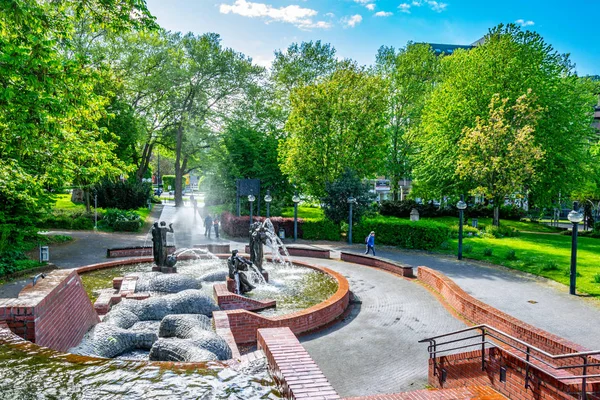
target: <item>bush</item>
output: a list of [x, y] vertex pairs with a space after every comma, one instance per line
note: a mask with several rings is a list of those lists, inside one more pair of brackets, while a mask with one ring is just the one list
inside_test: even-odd
[[485, 248], [483, 251], [483, 255], [488, 257], [492, 256], [493, 252], [492, 248]]
[[175, 186], [175, 180], [176, 176], [174, 175], [163, 175], [161, 181], [162, 179], [162, 184], [164, 192], [170, 190], [167, 188], [171, 187], [171, 190], [174, 190]]
[[142, 226], [142, 222], [140, 216], [133, 211], [128, 211], [117, 209], [108, 209], [105, 213], [103, 219], [99, 225], [103, 227], [109, 228], [115, 231], [136, 231]]
[[600, 283], [600, 273], [598, 273], [593, 276], [593, 282], [596, 283]]
[[507, 253], [506, 258], [508, 260], [513, 261], [517, 260], [517, 258], [516, 254], [514, 250], [511, 250]]
[[365, 237], [372, 231], [376, 231], [376, 243], [388, 245], [393, 245], [405, 248], [416, 249], [430, 250], [438, 247], [450, 237], [450, 230], [448, 226], [444, 224], [436, 222], [422, 220], [415, 222], [408, 221], [403, 219], [393, 218], [375, 217], [377, 218], [365, 219], [354, 228], [353, 242], [358, 243], [363, 243]]
[[[468, 225], [463, 224], [463, 236], [468, 236], [469, 233], [476, 236], [480, 233], [478, 229]], [[459, 224], [450, 226], [450, 231], [451, 233], [453, 238], [458, 238]]]
[[413, 208], [417, 209], [421, 218], [428, 217], [453, 216], [458, 216], [458, 211], [454, 205], [443, 208], [438, 208], [431, 202], [424, 204], [420, 204], [410, 198], [406, 200], [398, 201], [382, 201], [380, 207], [380, 214], [384, 216], [389, 216], [401, 218], [408, 218]]
[[551, 260], [542, 265], [541, 270], [544, 271], [556, 271], [560, 269], [557, 262]]
[[450, 245], [448, 241], [445, 241], [441, 243], [440, 248], [441, 249], [445, 250], [449, 250], [450, 249]]
[[[89, 230], [94, 228], [94, 213], [88, 213], [84, 210], [57, 209], [53, 209], [52, 212], [45, 215], [40, 218], [39, 227], [44, 228], [58, 229], [75, 230]], [[101, 220], [101, 214], [97, 215]]]
[[130, 181], [119, 181], [115, 182], [109, 181], [105, 181], [93, 187], [98, 197], [98, 207], [103, 208], [112, 208], [124, 210], [133, 210], [142, 207], [146, 207], [148, 201], [152, 195], [152, 189], [150, 183], [142, 183]]
[[465, 244], [463, 247], [463, 253], [467, 254], [472, 253], [473, 249], [473, 246], [470, 244]]
[[501, 226], [500, 227], [492, 225], [486, 225], [483, 230], [486, 235], [491, 236], [495, 238], [510, 237], [514, 237], [519, 236], [519, 232], [513, 228]]
[[363, 182], [353, 170], [347, 168], [334, 182], [326, 183], [325, 188], [326, 196], [322, 199], [323, 209], [326, 218], [334, 222], [338, 225], [343, 221], [348, 219], [349, 211], [349, 205], [347, 199], [351, 197], [355, 198], [355, 205], [353, 203], [352, 218], [357, 224], [366, 212], [368, 212], [375, 199], [375, 194], [369, 192], [370, 186]]
[[326, 219], [305, 219], [302, 224], [303, 239], [312, 240], [323, 240], [340, 241], [340, 226], [335, 224], [334, 222]]

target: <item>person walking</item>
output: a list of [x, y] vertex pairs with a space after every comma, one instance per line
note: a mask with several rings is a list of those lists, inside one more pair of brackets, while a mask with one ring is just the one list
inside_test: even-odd
[[368, 254], [370, 249], [371, 251], [372, 249], [373, 256], [375, 256], [374, 244], [375, 238], [375, 232], [373, 231], [371, 231], [369, 235], [370, 236], [367, 236], [365, 240], [366, 246], [366, 252], [363, 254]]
[[205, 230], [205, 237], [207, 236], [210, 240], [211, 236], [211, 231], [213, 223], [212, 217], [210, 215], [208, 213], [204, 220]]
[[215, 216], [213, 220], [213, 226], [216, 238], [219, 238], [219, 225], [218, 214], [215, 214]]

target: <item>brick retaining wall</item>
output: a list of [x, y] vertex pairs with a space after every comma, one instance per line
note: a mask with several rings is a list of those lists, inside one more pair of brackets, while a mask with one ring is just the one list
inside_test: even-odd
[[[128, 257], [153, 256], [153, 246], [135, 246], [133, 247], [111, 248], [107, 249], [107, 258]], [[169, 255], [175, 252], [175, 246], [167, 246], [167, 251]]]
[[345, 252], [340, 252], [342, 261], [350, 262], [362, 265], [365, 265], [381, 269], [410, 278], [414, 277], [413, 268], [399, 263], [378, 257], [360, 254]]
[[276, 302], [272, 300], [265, 301], [246, 297], [231, 292], [225, 283], [216, 283], [213, 287], [214, 295], [221, 310], [227, 310], [242, 309], [250, 311], [256, 311], [276, 306]]
[[325, 399], [335, 400], [340, 398], [320, 369], [289, 328], [273, 328], [269, 329], [259, 329], [257, 347], [263, 350], [267, 358], [271, 374], [282, 389], [284, 395], [289, 399], [310, 399], [314, 400]]
[[[290, 256], [305, 257], [313, 258], [330, 259], [330, 250], [300, 246], [288, 245], [286, 248]], [[250, 250], [249, 245], [245, 245], [245, 253], [249, 254]], [[283, 249], [280, 249], [280, 254], [284, 255]]]
[[21, 291], [18, 298], [0, 299], [0, 321], [5, 321], [12, 332], [27, 340], [42, 346], [49, 347], [56, 350], [63, 351], [78, 344], [90, 327], [100, 321], [82, 285], [81, 279], [75, 270], [55, 270], [48, 274], [45, 279], [39, 279], [35, 287], [30, 284]]

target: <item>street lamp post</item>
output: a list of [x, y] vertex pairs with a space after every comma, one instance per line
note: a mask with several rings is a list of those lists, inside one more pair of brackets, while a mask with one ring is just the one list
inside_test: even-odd
[[458, 244], [458, 260], [462, 260], [462, 250], [463, 230], [463, 217], [464, 211], [467, 207], [467, 205], [464, 201], [464, 195], [461, 195], [460, 201], [456, 205], [459, 211], [459, 221]]
[[253, 221], [253, 203], [255, 200], [256, 199], [254, 195], [250, 194], [249, 196], [248, 194], [248, 199], [250, 206], [250, 225], [252, 225]]
[[573, 202], [573, 210], [570, 211], [568, 215], [568, 220], [573, 224], [572, 231], [572, 249], [571, 254], [570, 277], [570, 285], [569, 292], [572, 296], [576, 294], [576, 276], [577, 272], [576, 269], [577, 247], [577, 243], [578, 225], [583, 219], [583, 215], [578, 210], [578, 202]]
[[272, 198], [270, 194], [270, 190], [267, 190], [267, 193], [265, 197], [264, 196], [264, 200], [266, 203], [266, 218], [270, 218], [270, 203], [272, 202]]
[[300, 202], [300, 198], [297, 193], [293, 196], [292, 200], [294, 203], [294, 241], [298, 240], [297, 239], [297, 213], [298, 203]]
[[356, 201], [355, 197], [349, 196], [351, 197], [348, 197], [347, 201], [349, 205], [349, 223], [348, 238], [348, 242], [351, 246], [352, 242], [352, 221], [353, 205]]

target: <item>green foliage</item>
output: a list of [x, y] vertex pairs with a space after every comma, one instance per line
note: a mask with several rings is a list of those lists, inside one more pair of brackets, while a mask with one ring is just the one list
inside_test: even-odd
[[593, 276], [593, 282], [596, 283], [600, 283], [600, 273], [598, 273]]
[[412, 222], [407, 220], [390, 217], [377, 217], [375, 218], [366, 218], [354, 227], [353, 234], [353, 239], [355, 243], [363, 243], [365, 238], [371, 231], [375, 231], [376, 235], [376, 243], [397, 246], [404, 248], [430, 250], [438, 247], [450, 237], [450, 229], [444, 224], [423, 220]]
[[495, 238], [512, 237], [519, 236], [519, 232], [515, 229], [510, 227], [490, 225], [485, 225], [483, 230], [485, 234], [489, 235]]
[[162, 180], [163, 190], [168, 191], [169, 189], [168, 190], [169, 186], [173, 191], [175, 187], [175, 175], [162, 175], [161, 180]]
[[541, 270], [545, 272], [553, 271], [557, 271], [560, 270], [559, 266], [557, 262], [553, 260], [551, 260], [546, 262], [542, 265]]
[[53, 229], [82, 230], [89, 230], [94, 228], [94, 214], [86, 212], [84, 208], [82, 207], [75, 209], [54, 209], [50, 212], [46, 214], [40, 219], [39, 226], [43, 228]]
[[116, 208], [126, 210], [131, 210], [146, 206], [148, 200], [152, 197], [151, 184], [138, 182], [130, 180], [122, 181], [119, 180], [115, 181], [106, 180], [101, 183], [96, 185], [94, 189], [97, 195], [98, 207], [105, 208]]
[[509, 250], [506, 255], [506, 259], [510, 261], [514, 261], [518, 259], [516, 255], [516, 254], [515, 250]]
[[448, 250], [450, 249], [450, 245], [448, 241], [445, 241], [440, 244], [439, 248], [444, 250]]
[[380, 214], [386, 216], [403, 217], [408, 218], [413, 208], [418, 210], [420, 218], [444, 216], [458, 216], [458, 210], [453, 204], [441, 209], [430, 202], [425, 204], [419, 203], [411, 199], [407, 199], [400, 201], [391, 201], [385, 200], [381, 202], [380, 210]]
[[322, 198], [323, 209], [326, 217], [338, 225], [343, 221], [348, 220], [349, 214], [349, 205], [347, 199], [351, 197], [355, 199], [352, 209], [352, 217], [353, 223], [359, 223], [362, 217], [370, 208], [375, 198], [374, 194], [369, 192], [370, 187], [360, 179], [356, 172], [350, 169], [345, 169], [343, 173], [333, 182], [327, 182], [325, 188], [326, 196]]
[[360, 177], [373, 176], [380, 168], [384, 157], [386, 138], [384, 111], [387, 106], [385, 86], [380, 78], [372, 75], [355, 64], [344, 62], [334, 72], [320, 83], [294, 89], [291, 96], [291, 112], [284, 128], [289, 135], [279, 146], [279, 155], [281, 170], [295, 183], [299, 185], [303, 193], [318, 197], [325, 196], [325, 183], [334, 181], [346, 168], [354, 169]]
[[109, 228], [115, 231], [131, 231], [133, 232], [138, 231], [142, 224], [141, 218], [136, 212], [117, 209], [107, 209], [101, 224], [99, 223], [100, 226]]
[[[466, 236], [470, 234], [475, 236], [479, 234], [480, 233], [478, 229], [466, 224], [463, 224], [463, 236]], [[453, 238], [457, 238], [458, 236], [459, 227], [458, 223], [457, 223], [453, 225], [449, 225], [450, 231]]]
[[491, 257], [493, 254], [493, 249], [488, 247], [483, 250], [483, 255], [487, 257]]
[[319, 240], [340, 241], [340, 228], [339, 224], [336, 224], [330, 220], [324, 219], [304, 219], [301, 226], [302, 232], [302, 238], [306, 240]]
[[469, 244], [465, 244], [464, 246], [463, 244], [463, 253], [465, 254], [469, 254], [473, 252], [473, 246]]

